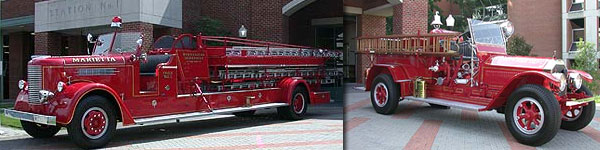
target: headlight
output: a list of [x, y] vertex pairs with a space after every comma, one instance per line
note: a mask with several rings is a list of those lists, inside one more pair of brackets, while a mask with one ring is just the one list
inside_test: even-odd
[[576, 89], [580, 89], [582, 85], [582, 78], [580, 74], [576, 73], [571, 73], [570, 72], [569, 77], [573, 85]]
[[567, 85], [567, 80], [564, 74], [562, 73], [552, 73], [552, 74], [554, 77], [559, 79], [560, 81], [560, 86], [559, 90], [562, 91], [564, 91], [566, 89]]
[[60, 81], [59, 81], [57, 85], [57, 91], [60, 92], [63, 90], [66, 84], [64, 82]]
[[23, 80], [19, 80], [18, 85], [19, 89], [23, 90], [25, 88], [26, 82]]

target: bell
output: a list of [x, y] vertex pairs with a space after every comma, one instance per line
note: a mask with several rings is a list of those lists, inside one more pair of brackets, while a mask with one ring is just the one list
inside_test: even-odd
[[436, 11], [436, 14], [435, 14], [433, 22], [430, 24], [433, 25], [436, 29], [440, 28], [441, 24], [442, 26], [443, 24], [441, 21], [441, 17], [439, 15], [439, 11]]

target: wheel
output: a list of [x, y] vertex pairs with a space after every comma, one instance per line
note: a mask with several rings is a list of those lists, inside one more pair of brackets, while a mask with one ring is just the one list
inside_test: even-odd
[[114, 135], [116, 130], [116, 114], [113, 106], [106, 98], [99, 96], [90, 96], [81, 100], [77, 106], [71, 122], [67, 127], [69, 135], [75, 144], [86, 149], [99, 148], [104, 146], [109, 143], [109, 142]]
[[54, 136], [61, 128], [62, 127], [57, 126], [45, 125], [31, 122], [20, 120], [22, 121], [20, 121], [23, 128], [29, 135], [35, 138], [49, 138]]
[[292, 99], [289, 101], [291, 102], [289, 106], [279, 107], [278, 110], [278, 114], [283, 118], [289, 120], [297, 120], [302, 119], [305, 114], [307, 110], [308, 103], [309, 97], [308, 92], [306, 88], [302, 86], [297, 86], [292, 93]]
[[371, 87], [371, 99], [372, 105], [377, 113], [386, 115], [394, 113], [398, 105], [400, 93], [399, 95], [399, 88], [397, 84], [393, 82], [393, 80], [391, 76], [387, 74], [379, 74], [374, 80]]
[[239, 117], [249, 117], [253, 116], [256, 110], [248, 110], [250, 111], [236, 112], [232, 114], [236, 116]]
[[527, 84], [522, 86], [510, 95], [505, 110], [505, 119], [508, 128], [513, 137], [519, 142], [527, 145], [538, 146], [546, 143], [552, 139], [557, 134], [561, 119], [560, 107], [553, 93], [543, 87], [536, 85]]
[[449, 109], [450, 107], [442, 105], [435, 104], [429, 103], [427, 104], [431, 105], [429, 106], [433, 108], [444, 109]]
[[[593, 120], [595, 113], [596, 105], [594, 101], [590, 101], [587, 106], [581, 106], [577, 108], [570, 110], [562, 117], [561, 128], [566, 130], [575, 131], [579, 130], [587, 126]], [[588, 96], [593, 96], [591, 91], [584, 85], [582, 85], [582, 87], [577, 91], [575, 92], [579, 93], [583, 92]]]

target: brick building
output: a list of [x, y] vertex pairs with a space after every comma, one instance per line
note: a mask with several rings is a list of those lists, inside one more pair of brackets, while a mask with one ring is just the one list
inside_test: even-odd
[[87, 54], [87, 42], [85, 36], [89, 33], [96, 35], [113, 31], [109, 26], [111, 18], [115, 16], [121, 16], [124, 22], [121, 30], [142, 32], [144, 36], [144, 50], [150, 49], [151, 42], [163, 35], [171, 35], [183, 33], [193, 33], [199, 25], [197, 20], [207, 17], [218, 21], [223, 24], [222, 28], [235, 36], [243, 24], [248, 30], [248, 38], [332, 49], [341, 49], [341, 41], [343, 22], [342, 0], [197, 0], [2, 0], [2, 32], [4, 39], [4, 57], [3, 69], [5, 98], [15, 98], [18, 92], [17, 82], [26, 77], [26, 65], [33, 55], [80, 55]]
[[358, 83], [362, 83], [365, 69], [369, 66], [371, 61], [369, 55], [365, 54], [356, 54], [356, 38], [364, 36], [379, 36], [386, 35], [386, 18], [391, 17], [393, 21], [392, 25], [392, 30], [393, 34], [414, 34], [427, 32], [428, 24], [428, 0], [344, 0], [344, 33], [345, 43], [348, 45], [344, 51], [345, 57], [345, 74], [348, 79], [353, 79]]

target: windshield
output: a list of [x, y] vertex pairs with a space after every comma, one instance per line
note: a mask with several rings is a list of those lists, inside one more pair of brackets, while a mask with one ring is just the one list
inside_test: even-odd
[[[139, 32], [128, 32], [126, 33], [117, 33], [114, 42], [112, 49], [113, 54], [114, 53], [131, 53], [136, 52], [137, 46], [137, 41], [140, 40], [141, 33]], [[106, 34], [100, 35], [97, 40], [96, 47], [94, 51], [93, 55], [102, 55], [108, 53], [110, 50], [111, 45], [110, 44], [112, 41], [114, 33], [108, 33]]]
[[500, 25], [488, 22], [484, 22], [479, 20], [471, 20], [471, 26], [473, 37], [474, 37], [475, 43], [481, 43], [504, 46], [505, 44], [505, 40], [503, 34], [502, 29]]

